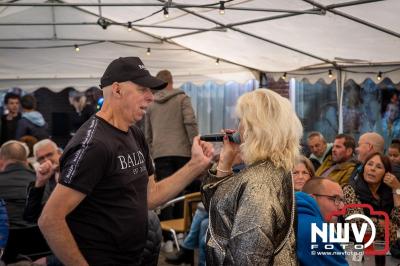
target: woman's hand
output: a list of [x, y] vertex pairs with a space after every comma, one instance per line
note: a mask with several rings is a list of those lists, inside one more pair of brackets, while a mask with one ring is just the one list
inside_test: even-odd
[[[222, 150], [221, 150], [217, 171], [224, 173], [220, 175], [225, 175], [232, 172], [232, 168], [234, 160], [236, 156], [236, 155], [240, 153], [240, 145], [229, 141], [228, 136], [226, 135], [224, 137]], [[223, 131], [223, 133], [227, 134], [231, 134], [235, 132], [234, 130], [230, 130], [228, 129]]]
[[391, 173], [387, 172], [384, 177], [383, 180], [384, 183], [394, 190], [396, 189], [400, 189], [400, 183], [396, 176]]

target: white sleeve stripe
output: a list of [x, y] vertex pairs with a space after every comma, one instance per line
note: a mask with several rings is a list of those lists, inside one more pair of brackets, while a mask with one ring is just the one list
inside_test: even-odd
[[80, 149], [75, 152], [72, 156], [73, 156], [72, 164], [70, 165], [66, 171], [66, 175], [63, 179], [64, 182], [68, 184], [72, 182], [75, 175], [83, 156], [84, 156], [93, 137], [98, 123], [98, 119], [94, 118], [93, 119], [86, 133], [86, 135], [82, 142], [81, 147]]

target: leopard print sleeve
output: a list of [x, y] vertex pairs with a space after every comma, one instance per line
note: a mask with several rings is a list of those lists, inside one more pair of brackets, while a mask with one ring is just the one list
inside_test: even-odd
[[392, 223], [397, 225], [398, 228], [400, 228], [400, 207], [394, 207], [392, 210], [391, 214], [390, 218], [391, 216], [391, 221]]
[[[390, 242], [392, 243], [396, 240], [397, 234], [397, 229], [400, 228], [399, 224], [400, 216], [400, 208], [397, 207], [392, 210], [390, 217], [391, 222], [389, 230], [390, 238]], [[358, 199], [354, 190], [350, 185], [345, 185], [343, 188], [344, 197], [345, 201], [345, 205], [350, 204], [354, 204], [354, 203], [358, 204], [362, 203]], [[372, 217], [371, 219], [374, 224], [376, 229], [377, 237], [383, 239], [385, 233], [384, 226], [376, 219]], [[348, 208], [344, 216], [345, 218], [353, 214], [364, 214], [363, 208]], [[360, 227], [364, 220], [358, 219], [351, 220], [355, 222]]]
[[[361, 203], [358, 199], [354, 190], [350, 185], [346, 185], [343, 187], [344, 199], [344, 203], [345, 205], [352, 204], [359, 204]], [[346, 218], [354, 214], [362, 214], [364, 215], [363, 209], [361, 208], [351, 208], [347, 209], [344, 215], [344, 218]], [[361, 227], [361, 224], [365, 221], [361, 219], [355, 219], [351, 221], [353, 221], [356, 222], [359, 227]]]

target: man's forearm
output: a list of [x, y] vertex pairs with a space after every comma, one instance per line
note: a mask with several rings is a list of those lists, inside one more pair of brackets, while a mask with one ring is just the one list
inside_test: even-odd
[[67, 225], [65, 220], [58, 220], [46, 221], [46, 219], [41, 217], [39, 221], [39, 226], [51, 249], [57, 258], [66, 266], [85, 266], [89, 265], [86, 261], [82, 254], [79, 250], [75, 241]]
[[206, 169], [202, 166], [190, 160], [188, 163], [175, 173], [169, 177], [162, 180], [154, 185], [148, 193], [148, 208], [152, 209], [166, 202], [171, 199], [177, 195]]

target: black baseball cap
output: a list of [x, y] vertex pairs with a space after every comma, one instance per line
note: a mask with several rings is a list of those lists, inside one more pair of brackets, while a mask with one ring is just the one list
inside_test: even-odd
[[100, 88], [103, 88], [112, 84], [115, 82], [120, 82], [131, 81], [141, 86], [149, 88], [153, 90], [160, 90], [166, 87], [167, 83], [155, 77], [153, 77], [145, 67], [142, 61], [137, 57], [120, 57], [120, 58], [113, 60], [109, 65], [102, 76], [101, 81]]

